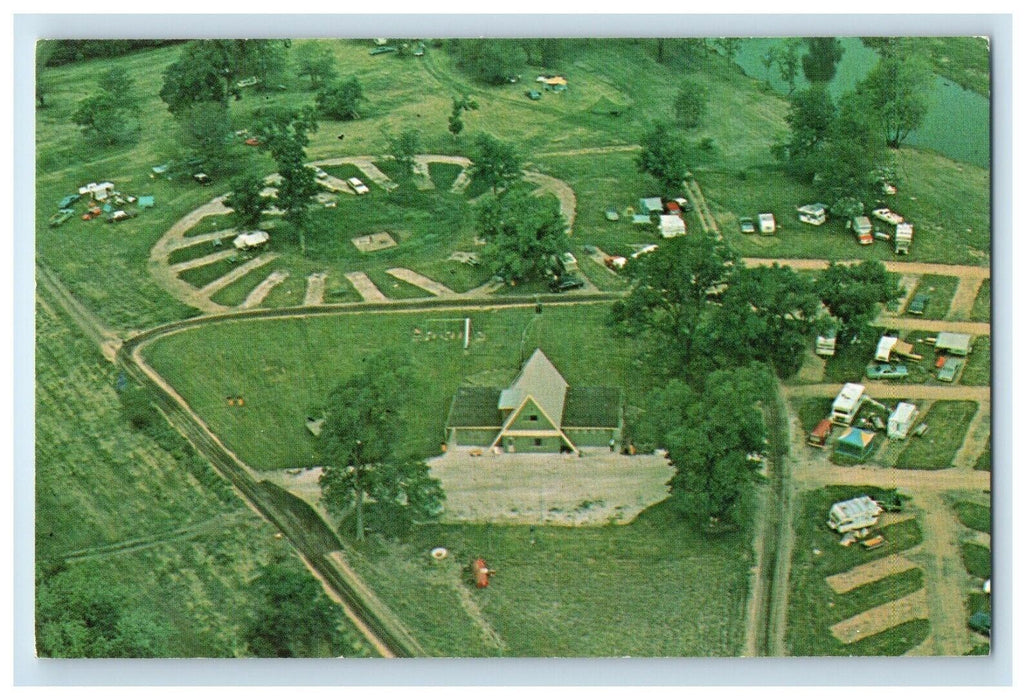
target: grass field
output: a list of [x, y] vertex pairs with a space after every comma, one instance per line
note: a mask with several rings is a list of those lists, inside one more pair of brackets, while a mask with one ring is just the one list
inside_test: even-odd
[[804, 438], [810, 432], [819, 421], [829, 416], [831, 412], [831, 408], [832, 400], [824, 397], [810, 397], [812, 398], [798, 399], [794, 400], [793, 404], [797, 410], [797, 414], [800, 420], [802, 430], [805, 431]]
[[[255, 468], [270, 469], [315, 465], [314, 442], [304, 425], [305, 417], [322, 405], [332, 385], [361, 369], [364, 356], [388, 346], [411, 349], [420, 384], [412, 389], [411, 404], [405, 411], [406, 447], [426, 456], [437, 452], [453, 393], [463, 381], [500, 386], [507, 385], [517, 373], [522, 359], [540, 345], [572, 385], [622, 385], [633, 404], [644, 380], [633, 344], [612, 336], [603, 324], [609, 309], [608, 304], [575, 307], [547, 307], [540, 317], [530, 308], [478, 312], [470, 314], [474, 336], [468, 354], [461, 350], [461, 339], [417, 341], [412, 328], [448, 330], [439, 320], [465, 317], [468, 312], [449, 310], [435, 312], [350, 315], [304, 319], [219, 324], [172, 335], [145, 349], [147, 358], [235, 452]], [[226, 395], [243, 395], [248, 401], [243, 409], [226, 408]], [[450, 322], [452, 330], [461, 331], [459, 322]]]
[[945, 318], [957, 288], [959, 281], [956, 277], [937, 275], [923, 275], [920, 279], [915, 292], [929, 295], [929, 301], [923, 317], [937, 320]]
[[[36, 415], [36, 538], [37, 584], [42, 591], [61, 591], [70, 577], [79, 577], [100, 588], [114, 591], [124, 616], [159, 619], [168, 626], [167, 653], [175, 657], [230, 657], [244, 654], [244, 631], [255, 605], [247, 589], [248, 582], [267, 560], [286, 546], [274, 537], [275, 531], [241, 502], [229, 487], [171, 428], [161, 444], [133, 429], [123, 415], [115, 388], [118, 371], [72, 329], [65, 317], [43, 299], [37, 308], [36, 400], [42, 408]], [[353, 630], [354, 655], [370, 654]], [[293, 567], [304, 572], [301, 561], [294, 559]]]
[[[741, 651], [750, 562], [747, 535], [704, 536], [676, 516], [666, 504], [658, 504], [627, 526], [583, 527], [537, 527], [533, 546], [528, 526], [423, 526], [403, 545], [365, 546], [357, 566], [367, 581], [412, 628], [419, 639], [434, 655], [521, 656], [735, 656]], [[477, 591], [469, 582], [468, 563], [481, 556], [498, 572], [487, 589]], [[446, 563], [433, 562], [427, 552], [442, 545], [452, 554]]]
[[856, 545], [849, 548], [838, 546], [838, 536], [825, 525], [828, 510], [832, 503], [863, 494], [879, 499], [889, 495], [884, 490], [866, 486], [826, 488], [801, 494], [798, 509], [794, 519], [796, 536], [790, 577], [787, 640], [789, 651], [793, 656], [899, 655], [921, 642], [928, 635], [928, 621], [916, 621], [895, 626], [883, 632], [851, 644], [841, 644], [828, 630], [829, 626], [866, 610], [919, 590], [923, 585], [922, 572], [916, 569], [891, 576], [837, 595], [824, 579], [828, 576], [846, 571], [857, 565], [915, 546], [922, 541], [920, 529], [914, 519], [880, 529], [888, 544], [874, 552], [868, 552]]
[[953, 460], [964, 439], [967, 428], [977, 409], [977, 403], [972, 401], [936, 401], [921, 420], [929, 425], [929, 431], [921, 438], [911, 437], [907, 447], [900, 456], [895, 466], [901, 469], [941, 469], [953, 466]]
[[991, 573], [991, 561], [990, 550], [986, 547], [972, 543], [962, 543], [961, 547], [962, 551], [962, 557], [966, 570], [972, 575], [980, 579], [985, 579], [990, 577]]
[[967, 527], [985, 533], [990, 533], [991, 523], [991, 513], [988, 507], [967, 501], [959, 500], [953, 504], [954, 511], [960, 522]]
[[991, 453], [989, 443], [978, 458], [973, 468], [982, 471], [990, 471], [991, 467]]
[[972, 350], [967, 359], [960, 378], [958, 382], [963, 385], [985, 386], [990, 384], [991, 374], [991, 355], [990, 338], [986, 336], [978, 336], [973, 339]]
[[971, 311], [971, 317], [973, 321], [991, 322], [991, 300], [992, 280], [988, 279], [981, 284]]

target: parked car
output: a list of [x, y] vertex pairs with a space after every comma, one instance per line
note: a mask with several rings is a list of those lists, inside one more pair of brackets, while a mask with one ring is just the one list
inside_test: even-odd
[[810, 433], [807, 441], [808, 445], [816, 447], [821, 447], [825, 445], [828, 438], [831, 434], [832, 430], [832, 422], [828, 417], [820, 421]]
[[607, 256], [604, 259], [604, 264], [614, 270], [621, 269], [626, 265], [627, 259], [622, 256]]
[[262, 142], [258, 137], [251, 137], [244, 140], [245, 145], [255, 147], [260, 146]]
[[937, 380], [945, 382], [953, 382], [964, 364], [964, 359], [956, 357], [950, 357], [945, 360], [942, 367], [937, 374]]
[[58, 227], [73, 217], [75, 213], [73, 209], [63, 208], [49, 218], [49, 227]]
[[193, 175], [194, 181], [202, 185], [211, 185], [211, 178], [205, 173], [201, 172]]
[[316, 178], [321, 180], [329, 178], [329, 175], [325, 171], [320, 168], [316, 166], [307, 166], [311, 168]]
[[908, 370], [906, 366], [901, 364], [878, 363], [869, 365], [866, 369], [866, 376], [870, 379], [890, 379], [903, 378], [908, 376]]
[[533, 101], [537, 101], [541, 99], [541, 94], [538, 90], [531, 90], [527, 91], [526, 96]]
[[620, 219], [620, 215], [618, 211], [615, 207], [608, 207], [605, 213], [605, 218], [609, 221], [617, 221]]
[[894, 226], [904, 221], [904, 217], [884, 207], [872, 211], [872, 216], [879, 220]]
[[739, 224], [740, 232], [744, 234], [751, 234], [756, 232], [756, 228], [752, 218], [747, 217], [743, 217], [739, 219]]
[[70, 208], [72, 204], [76, 203], [82, 197], [76, 193], [72, 195], [68, 195], [62, 198], [58, 206], [59, 210], [64, 210]]
[[357, 195], [369, 193], [369, 189], [358, 177], [352, 177], [347, 180], [348, 184]]
[[658, 249], [658, 244], [650, 244], [641, 248], [631, 255], [632, 259], [636, 259], [641, 256], [652, 252]]
[[137, 217], [137, 212], [127, 212], [123, 210], [118, 210], [114, 212], [106, 219], [107, 223], [116, 223]]
[[923, 315], [930, 300], [930, 296], [926, 294], [915, 294], [907, 309], [907, 313], [913, 315]]
[[573, 275], [563, 274], [553, 278], [549, 286], [551, 291], [556, 292], [562, 292], [582, 288], [585, 284], [583, 280]]
[[87, 221], [98, 217], [102, 214], [102, 210], [100, 207], [94, 206], [81, 216], [82, 220]]
[[398, 52], [398, 48], [394, 46], [379, 46], [370, 51], [369, 54], [372, 56], [388, 53]]
[[875, 230], [873, 233], [874, 239], [882, 241], [889, 241], [893, 238], [889, 233], [879, 230]]

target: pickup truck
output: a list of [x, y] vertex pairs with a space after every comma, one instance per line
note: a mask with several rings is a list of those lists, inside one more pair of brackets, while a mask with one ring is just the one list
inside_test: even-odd
[[923, 294], [916, 294], [910, 303], [907, 308], [907, 314], [923, 316], [930, 299], [929, 295]]

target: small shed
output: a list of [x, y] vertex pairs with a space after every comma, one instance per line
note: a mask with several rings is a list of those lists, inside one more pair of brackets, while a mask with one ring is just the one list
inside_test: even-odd
[[661, 215], [658, 230], [662, 238], [671, 238], [686, 235], [686, 228], [684, 220], [679, 215]]
[[853, 427], [848, 429], [836, 440], [834, 454], [849, 461], [862, 462], [868, 458], [875, 449], [875, 432]]
[[664, 209], [662, 201], [660, 197], [652, 197], [648, 198], [643, 198], [639, 200], [639, 212], [644, 215], [650, 216], [654, 214], [659, 215], [663, 213]]
[[890, 439], [905, 440], [916, 423], [918, 416], [918, 410], [916, 406], [910, 403], [900, 402], [887, 419], [887, 435]]
[[971, 352], [972, 342], [972, 336], [968, 334], [949, 332], [941, 332], [937, 335], [935, 346], [935, 350], [962, 357], [966, 357]]

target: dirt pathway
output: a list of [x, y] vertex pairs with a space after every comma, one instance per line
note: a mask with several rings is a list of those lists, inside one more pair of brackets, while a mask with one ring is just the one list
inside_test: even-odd
[[365, 273], [359, 272], [349, 272], [344, 275], [358, 292], [364, 301], [387, 301], [388, 299], [376, 286], [368, 277]]
[[963, 469], [972, 469], [988, 443], [991, 436], [991, 407], [989, 401], [980, 401], [976, 412], [969, 424], [967, 432], [961, 446], [955, 456], [952, 463]]
[[411, 270], [404, 268], [389, 268], [385, 272], [395, 278], [420, 288], [430, 293], [435, 296], [450, 296], [455, 295], [455, 292], [446, 286]]
[[169, 269], [177, 275], [184, 271], [201, 267], [214, 263], [233, 256], [239, 253], [235, 248], [228, 248], [214, 253], [175, 264], [169, 265]]
[[829, 628], [832, 634], [843, 644], [851, 644], [905, 622], [929, 617], [926, 589], [920, 590], [901, 598], [870, 609], [833, 625]]
[[276, 286], [281, 283], [289, 277], [290, 273], [285, 270], [276, 270], [268, 275], [265, 279], [250, 292], [239, 308], [244, 309], [252, 308], [258, 306], [272, 290]]
[[959, 278], [959, 284], [953, 297], [946, 318], [954, 320], [968, 320], [971, 316], [971, 312], [983, 280], [972, 276], [968, 276]]
[[567, 225], [566, 234], [571, 235], [576, 213], [576, 197], [573, 191], [567, 183], [558, 179], [541, 173], [530, 171], [523, 171], [525, 179], [537, 185], [536, 193], [542, 191], [547, 191], [553, 194], [559, 199], [561, 213]]
[[877, 317], [874, 325], [882, 326], [904, 330], [921, 330], [938, 333], [945, 332], [967, 333], [973, 335], [989, 335], [991, 331], [990, 324], [982, 322], [936, 320], [910, 316], [898, 316], [884, 313]]
[[862, 484], [891, 489], [896, 488], [909, 494], [918, 492], [937, 493], [956, 491], [982, 491], [990, 488], [990, 473], [954, 467], [940, 470], [905, 470], [871, 465], [861, 466], [840, 466], [822, 461], [799, 464], [793, 476], [800, 488], [814, 489], [829, 485], [851, 485]]
[[303, 302], [305, 306], [313, 306], [322, 304], [325, 291], [326, 281], [328, 274], [327, 272], [317, 272], [308, 276], [305, 297]]
[[54, 273], [41, 264], [37, 263], [36, 270], [36, 281], [64, 311], [89, 340], [97, 344], [105, 358], [113, 363], [123, 341], [113, 330], [107, 327], [99, 317], [77, 300]]
[[[888, 271], [908, 275], [919, 275], [930, 274], [952, 276], [961, 278], [972, 277], [980, 279], [988, 279], [990, 274], [989, 267], [927, 263], [905, 262], [896, 260], [884, 261], [885, 266]], [[797, 269], [805, 269], [818, 270], [828, 267], [830, 261], [825, 259], [765, 258], [756, 258], [748, 257], [742, 259], [747, 266], [771, 265], [775, 263]], [[844, 264], [852, 264], [863, 262], [859, 260], [842, 260], [837, 262]]]
[[234, 229], [224, 229], [210, 233], [175, 239], [170, 239], [165, 242], [166, 251], [170, 252], [206, 242], [211, 243], [215, 241], [225, 239], [236, 235], [237, 231]]
[[[927, 400], [970, 400], [982, 402], [988, 402], [990, 398], [990, 387], [986, 386], [891, 384], [865, 384], [865, 394], [875, 399], [889, 398]], [[842, 388], [842, 384], [811, 384], [790, 386], [785, 389], [791, 397], [836, 397]]]
[[559, 151], [536, 153], [534, 157], [565, 157], [630, 152], [636, 152], [641, 150], [641, 146], [635, 145], [614, 145], [610, 146], [590, 147], [585, 148]]
[[972, 646], [971, 634], [967, 627], [967, 616], [965, 610], [966, 595], [970, 586], [968, 573], [964, 569], [956, 535], [961, 526], [956, 520], [951, 510], [939, 494], [920, 491], [913, 494], [915, 508], [919, 509], [923, 540], [921, 550], [913, 558], [922, 566], [928, 594], [930, 633], [936, 655], [953, 656], [963, 656]]
[[241, 278], [253, 270], [257, 269], [269, 263], [273, 260], [280, 256], [279, 254], [270, 252], [258, 256], [240, 265], [221, 277], [209, 283], [199, 290], [199, 294], [206, 298], [210, 298], [214, 294], [224, 288]]
[[907, 571], [916, 568], [917, 564], [909, 557], [916, 550], [909, 550], [909, 552], [893, 554], [854, 567], [844, 572], [826, 577], [826, 582], [836, 594], [842, 594], [864, 585], [880, 580], [889, 576]]

